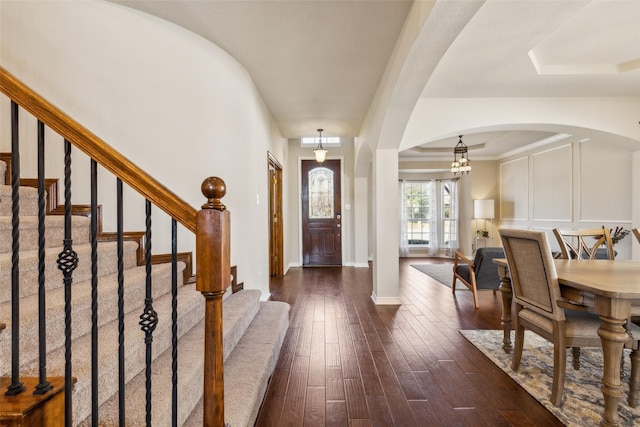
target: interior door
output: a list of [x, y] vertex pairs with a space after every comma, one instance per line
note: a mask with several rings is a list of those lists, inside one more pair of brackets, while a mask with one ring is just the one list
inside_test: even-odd
[[319, 266], [342, 265], [341, 237], [341, 164], [339, 158], [318, 163], [314, 160], [303, 160], [301, 165], [302, 183], [302, 226], [303, 266]]
[[269, 217], [270, 225], [269, 229], [270, 253], [270, 277], [279, 277], [284, 274], [283, 259], [283, 234], [282, 211], [282, 168], [280, 164], [270, 152], [268, 163], [270, 189], [269, 193]]

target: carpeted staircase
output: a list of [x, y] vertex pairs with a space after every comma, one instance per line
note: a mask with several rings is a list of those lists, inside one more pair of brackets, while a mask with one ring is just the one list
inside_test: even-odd
[[[250, 426], [254, 424], [270, 377], [273, 372], [288, 325], [289, 305], [278, 302], [260, 302], [260, 291], [247, 289], [232, 293], [230, 287], [223, 302], [225, 406], [225, 421], [232, 426]], [[72, 316], [72, 375], [77, 379], [73, 391], [73, 425], [90, 425], [91, 405], [91, 274], [89, 232], [89, 218], [74, 215], [72, 232], [74, 249], [78, 254], [79, 264], [73, 275], [72, 294], [73, 301]], [[202, 426], [204, 299], [192, 283], [182, 283], [184, 264], [179, 262], [178, 317], [178, 425]], [[118, 343], [116, 242], [99, 242], [98, 247], [99, 307], [99, 389], [98, 396], [100, 426], [118, 426]], [[38, 376], [38, 249], [37, 190], [29, 187], [20, 187], [20, 348], [21, 376]], [[145, 350], [144, 335], [139, 326], [145, 295], [145, 266], [137, 266], [136, 254], [138, 242], [125, 242], [124, 255], [125, 272], [126, 426], [145, 425]], [[153, 335], [152, 426], [171, 426], [171, 338], [171, 264], [159, 264], [152, 267], [153, 305], [159, 320]], [[62, 250], [64, 231], [64, 217], [52, 215], [46, 217], [47, 376], [64, 376], [64, 302], [62, 275], [57, 266], [58, 255]], [[0, 328], [0, 377], [10, 376], [11, 368], [11, 188], [0, 184], [0, 324], [5, 324], [7, 328]], [[4, 177], [6, 165], [0, 161], [0, 177]]]

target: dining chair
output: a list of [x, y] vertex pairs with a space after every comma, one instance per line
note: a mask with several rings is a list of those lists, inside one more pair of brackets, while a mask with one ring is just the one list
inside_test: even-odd
[[[602, 348], [601, 340], [597, 332], [601, 322], [598, 315], [589, 311], [566, 309], [558, 304], [563, 300], [554, 262], [546, 233], [541, 231], [514, 229], [500, 229], [499, 232], [504, 249], [510, 274], [514, 301], [516, 306], [514, 350], [511, 369], [518, 371], [523, 353], [525, 330], [529, 330], [553, 343], [554, 350], [553, 379], [550, 401], [557, 407], [562, 401], [566, 370], [566, 349], [570, 347], [591, 347]], [[627, 330], [628, 337], [624, 347], [632, 349], [630, 387], [629, 401], [632, 406], [636, 403], [640, 362], [638, 343], [632, 336], [639, 337], [640, 328], [631, 324]]]
[[[604, 228], [594, 229], [565, 229], [555, 228], [553, 231], [562, 252], [555, 258], [566, 259], [615, 259], [615, 253], [609, 229]], [[563, 307], [581, 310], [587, 310], [595, 312], [595, 301], [592, 295], [586, 295], [576, 289], [572, 289], [564, 295]], [[573, 353], [577, 356], [574, 359], [574, 366], [577, 370], [579, 366], [579, 360], [577, 355], [580, 351], [576, 349]], [[593, 240], [591, 243], [589, 239]]]
[[[613, 247], [613, 243], [610, 230], [603, 227], [598, 229], [583, 229], [569, 230], [556, 228], [553, 230], [562, 251], [558, 258], [565, 259], [605, 259], [614, 260], [616, 253]], [[572, 288], [569, 292], [564, 292], [563, 299], [560, 303], [563, 308], [568, 308], [578, 310], [587, 310], [595, 313], [595, 301], [592, 295], [587, 295], [576, 289]], [[637, 324], [640, 323], [640, 307], [632, 305], [630, 317], [625, 325], [625, 329], [633, 322]], [[580, 364], [580, 351], [579, 347], [572, 347], [573, 358], [572, 359], [574, 368], [579, 370]], [[587, 243], [589, 238], [595, 240], [591, 244]], [[622, 363], [624, 366], [624, 359]]]
[[633, 228], [632, 231], [634, 235], [640, 244], [640, 230], [637, 228]]
[[453, 270], [453, 276], [452, 291], [455, 295], [457, 281], [461, 282], [472, 292], [474, 300], [475, 308], [479, 309], [478, 290], [487, 289], [491, 289], [495, 294], [500, 285], [500, 279], [498, 273], [498, 267], [492, 260], [496, 258], [504, 258], [504, 252], [502, 248], [498, 247], [487, 247], [485, 248], [478, 248], [473, 259], [473, 260], [458, 251], [455, 251]]
[[561, 250], [560, 258], [567, 259], [615, 259], [615, 253], [609, 229], [604, 228], [594, 229], [565, 229], [555, 228], [553, 231]]

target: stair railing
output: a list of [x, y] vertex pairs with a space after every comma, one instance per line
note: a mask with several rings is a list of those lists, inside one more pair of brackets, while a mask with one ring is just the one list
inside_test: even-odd
[[[172, 218], [173, 311], [172, 316], [173, 388], [172, 411], [173, 425], [177, 425], [177, 357], [176, 282], [177, 222], [196, 235], [196, 288], [205, 298], [203, 426], [224, 426], [224, 400], [222, 322], [222, 297], [230, 282], [230, 214], [220, 200], [227, 193], [223, 179], [212, 177], [205, 179], [201, 189], [207, 201], [198, 211], [87, 129], [36, 93], [6, 70], [0, 66], [0, 91], [10, 99], [12, 104], [12, 155], [9, 167], [12, 187], [12, 255], [12, 340], [11, 383], [4, 394], [15, 395], [25, 392], [25, 386], [20, 382], [19, 329], [19, 198], [20, 168], [18, 122], [18, 105], [38, 120], [38, 140], [39, 248], [44, 248], [44, 126], [48, 127], [64, 138], [65, 154], [64, 203], [65, 227], [64, 251], [59, 255], [58, 265], [64, 276], [65, 302], [65, 425], [70, 426], [72, 421], [71, 402], [73, 382], [71, 367], [71, 312], [70, 308], [73, 273], [78, 261], [73, 248], [71, 233], [71, 148], [77, 148], [91, 158], [91, 228], [90, 237], [92, 252], [92, 335], [97, 334], [97, 282], [95, 278], [97, 218], [97, 164], [117, 177], [117, 188], [118, 294], [120, 345], [119, 361], [120, 369], [120, 425], [124, 425], [124, 379], [123, 326], [122, 249], [124, 232], [123, 228], [122, 183], [126, 184], [146, 199], [145, 263], [147, 270], [145, 308], [140, 321], [147, 345], [147, 426], [151, 420], [151, 390], [150, 377], [152, 333], [157, 321], [151, 296], [151, 205], [155, 205]], [[46, 378], [46, 341], [44, 337], [46, 327], [43, 322], [40, 326], [40, 382], [35, 388], [34, 394], [46, 394], [51, 388]], [[92, 373], [92, 423], [97, 424], [97, 373]], [[44, 319], [43, 267], [41, 267], [39, 296], [40, 318]], [[97, 359], [97, 345], [92, 344], [92, 358]]]

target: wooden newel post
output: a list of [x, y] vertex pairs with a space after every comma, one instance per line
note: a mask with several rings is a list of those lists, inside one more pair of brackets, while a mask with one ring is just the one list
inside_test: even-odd
[[230, 282], [230, 214], [220, 200], [226, 194], [226, 185], [222, 179], [215, 177], [209, 177], [202, 182], [202, 193], [208, 199], [196, 216], [197, 227], [196, 236], [196, 261], [197, 265], [196, 282], [196, 289], [202, 293], [205, 298], [205, 332], [204, 366], [203, 427], [224, 427], [224, 389], [223, 374], [222, 297]]

